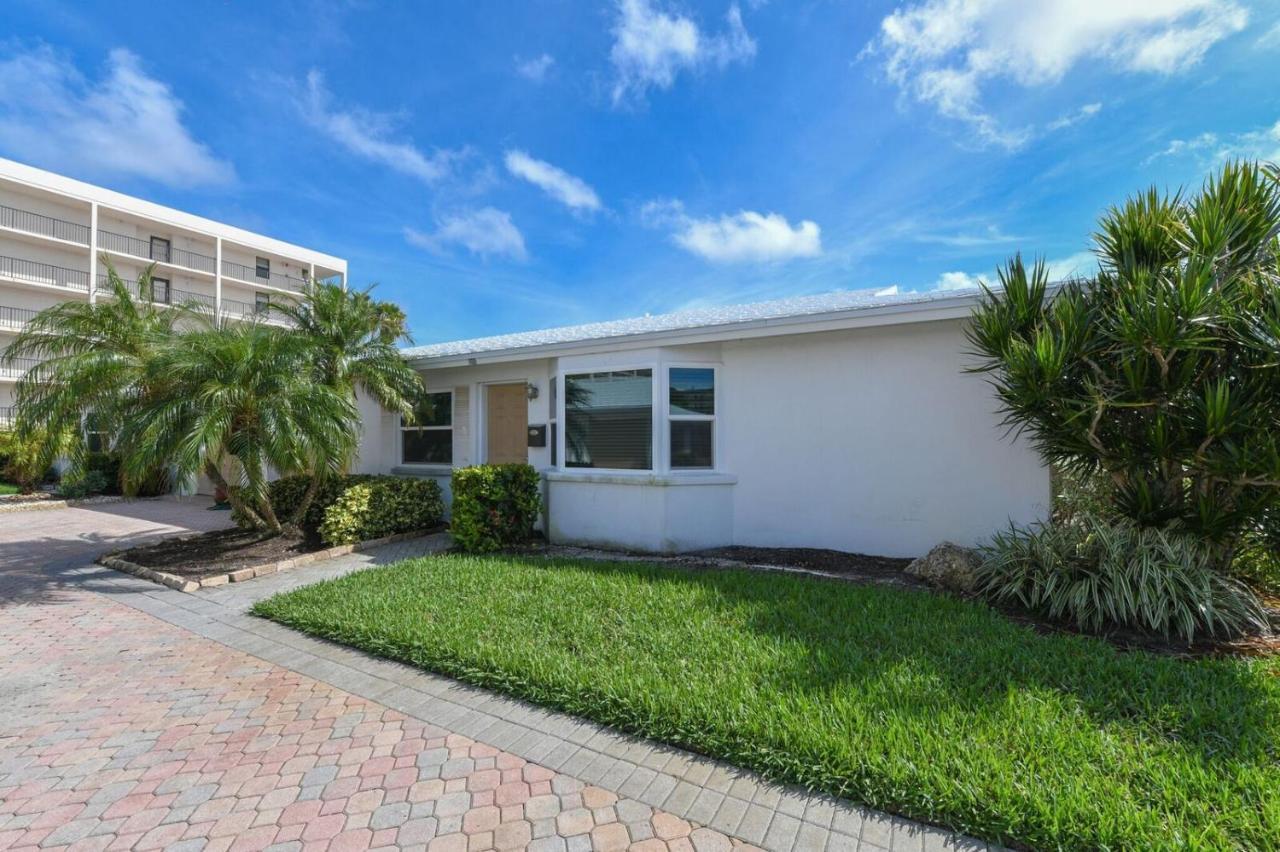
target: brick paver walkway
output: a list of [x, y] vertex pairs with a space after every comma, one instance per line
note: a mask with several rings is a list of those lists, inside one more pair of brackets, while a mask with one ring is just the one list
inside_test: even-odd
[[187, 595], [85, 563], [87, 556], [155, 534], [224, 524], [226, 515], [164, 501], [78, 515], [57, 511], [0, 517], [0, 849], [361, 849], [365, 848], [726, 850], [752, 843], [768, 849], [983, 849], [967, 838], [766, 782], [737, 769], [319, 641], [244, 614], [249, 604], [278, 590], [432, 550], [440, 541], [407, 542], [302, 570]]

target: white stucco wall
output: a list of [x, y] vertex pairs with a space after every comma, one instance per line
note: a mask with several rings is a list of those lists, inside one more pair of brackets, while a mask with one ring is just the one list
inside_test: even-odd
[[[430, 390], [455, 389], [467, 403], [464, 430], [455, 434], [455, 465], [483, 462], [483, 385], [491, 382], [525, 380], [540, 385], [540, 397], [530, 403], [529, 423], [548, 422], [547, 379], [557, 373], [652, 366], [658, 375], [673, 363], [717, 365], [717, 469], [706, 472], [665, 471], [666, 427], [660, 407], [655, 407], [655, 472], [619, 472], [549, 469], [549, 449], [530, 449], [530, 463], [547, 472], [548, 530], [552, 540], [671, 553], [731, 544], [825, 548], [894, 556], [917, 556], [943, 540], [973, 545], [1011, 522], [1026, 523], [1044, 515], [1049, 505], [1049, 474], [1028, 445], [1005, 434], [984, 378], [965, 373], [963, 320], [951, 319], [692, 345], [606, 350], [569, 357], [428, 370], [423, 374]], [[444, 472], [398, 468], [399, 437], [383, 418], [382, 470], [440, 475]]]

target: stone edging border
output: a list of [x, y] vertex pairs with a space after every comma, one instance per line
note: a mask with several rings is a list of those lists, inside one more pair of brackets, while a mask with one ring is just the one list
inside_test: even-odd
[[127, 498], [123, 496], [101, 496], [73, 500], [59, 499], [45, 499], [0, 501], [0, 514], [14, 513], [24, 511], [38, 511], [77, 507], [88, 505], [98, 505], [125, 502], [131, 499], [152, 499], [150, 498]]
[[[98, 564], [185, 592], [193, 592], [199, 589], [219, 586], [309, 565], [329, 559], [431, 534], [434, 530], [418, 530], [350, 544], [336, 546], [287, 559], [239, 569], [225, 573], [208, 576], [197, 581], [144, 566], [120, 558], [115, 554], [126, 551], [105, 554], [97, 559]], [[181, 541], [196, 538], [198, 534], [168, 539]]]

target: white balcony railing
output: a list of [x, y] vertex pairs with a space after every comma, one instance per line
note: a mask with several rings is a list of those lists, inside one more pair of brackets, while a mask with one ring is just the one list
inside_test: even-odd
[[216, 262], [214, 257], [177, 248], [171, 246], [99, 229], [99, 249], [148, 260], [155, 261], [211, 274], [215, 272]]
[[38, 313], [36, 310], [6, 306], [0, 306], [0, 330], [20, 330]]
[[[201, 306], [212, 310], [215, 304], [215, 297], [211, 294], [200, 293], [181, 289], [157, 283], [153, 279], [150, 293], [144, 293], [137, 279], [120, 278], [132, 291], [140, 296], [158, 304], [172, 304], [195, 303]], [[101, 273], [98, 277], [98, 290], [101, 295], [109, 295], [108, 285], [109, 276]]]
[[0, 277], [28, 283], [57, 287], [87, 293], [89, 288], [89, 275], [87, 271], [74, 270], [19, 258], [0, 256]]
[[19, 379], [27, 373], [27, 371], [37, 366], [42, 363], [39, 359], [25, 358], [19, 358], [7, 363], [0, 363], [0, 378]]
[[224, 260], [222, 264], [222, 275], [246, 283], [261, 284], [299, 293], [304, 292], [307, 283], [306, 279], [272, 271], [266, 275], [260, 275], [256, 267], [252, 267], [234, 262]]
[[0, 406], [0, 427], [9, 427], [13, 426], [16, 420], [16, 406]]
[[38, 213], [0, 205], [0, 227], [88, 246], [90, 241], [90, 228], [85, 225], [52, 217]]

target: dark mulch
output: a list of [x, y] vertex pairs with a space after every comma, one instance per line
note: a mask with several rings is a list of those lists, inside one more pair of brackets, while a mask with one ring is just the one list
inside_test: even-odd
[[807, 569], [842, 575], [848, 578], [875, 581], [890, 581], [896, 584], [922, 586], [926, 584], [903, 572], [912, 559], [878, 556], [815, 548], [773, 548], [738, 546], [730, 546], [686, 554], [692, 558], [727, 559], [752, 564]]
[[284, 560], [326, 548], [321, 541], [291, 537], [265, 535], [261, 532], [232, 529], [215, 531], [179, 539], [172, 539], [126, 551], [117, 555], [126, 561], [196, 580], [245, 568]]

